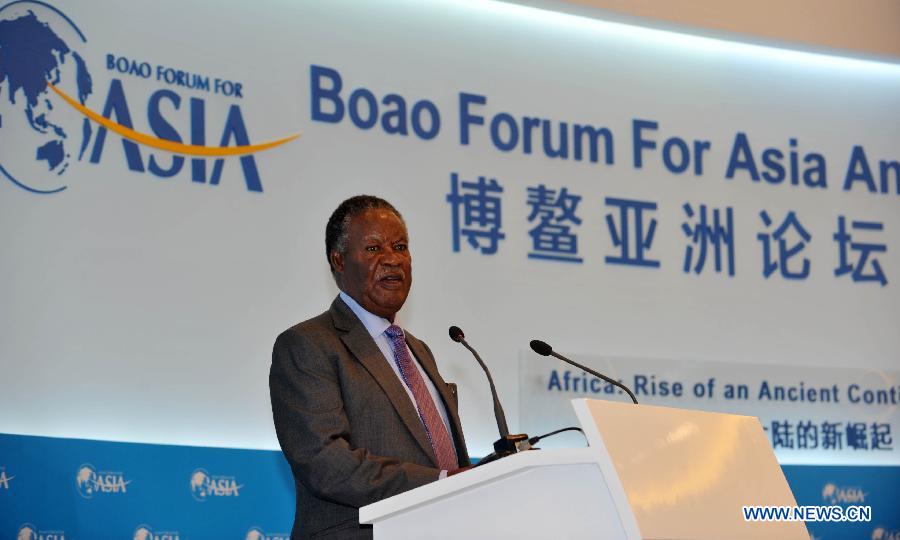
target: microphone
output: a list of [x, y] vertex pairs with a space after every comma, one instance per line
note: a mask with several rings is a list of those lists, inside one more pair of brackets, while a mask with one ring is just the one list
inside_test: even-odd
[[455, 326], [449, 326], [449, 335], [451, 339], [455, 342], [463, 342], [465, 338], [463, 331], [459, 327]]
[[528, 439], [528, 434], [520, 434], [510, 435], [505, 415], [496, 390], [492, 376], [488, 368], [479, 355], [466, 341], [463, 331], [458, 326], [450, 326], [449, 335], [452, 340], [461, 344], [470, 351], [486, 374], [492, 395], [495, 417], [500, 437], [493, 445], [495, 452], [480, 461], [479, 465], [516, 452], [518, 443]]
[[625, 391], [632, 400], [634, 404], [639, 404], [632, 391], [623, 384], [557, 353], [553, 351], [551, 345], [539, 340], [533, 340], [529, 343], [533, 351], [542, 356], [553, 356], [596, 377], [605, 381]]

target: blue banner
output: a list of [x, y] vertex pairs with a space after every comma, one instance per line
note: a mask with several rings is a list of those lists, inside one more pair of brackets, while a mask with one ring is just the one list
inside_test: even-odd
[[[61, 540], [81, 538], [134, 538], [142, 540], [182, 540], [190, 538], [243, 538], [249, 540], [277, 540], [289, 538], [294, 511], [294, 488], [291, 470], [279, 451], [214, 448], [94, 441], [0, 434], [0, 537], [33, 540]], [[900, 484], [900, 466], [790, 466], [782, 467], [799, 505], [869, 505], [872, 509], [871, 523], [807, 523], [812, 538], [823, 540], [837, 539], [900, 540], [900, 509], [895, 488]]]
[[78, 538], [113, 538], [149, 540], [182, 540], [188, 538], [245, 538], [255, 540], [276, 540], [289, 537], [294, 511], [294, 486], [292, 474], [281, 452], [95, 441], [0, 434], [0, 538], [59, 540]]

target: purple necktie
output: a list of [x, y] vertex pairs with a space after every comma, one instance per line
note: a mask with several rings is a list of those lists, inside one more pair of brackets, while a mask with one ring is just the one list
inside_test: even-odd
[[402, 378], [413, 395], [418, 412], [421, 419], [437, 460], [439, 468], [449, 471], [457, 468], [458, 464], [454, 445], [423, 379], [412, 359], [407, 346], [403, 331], [398, 325], [392, 325], [384, 331], [390, 340], [396, 362], [399, 368]]

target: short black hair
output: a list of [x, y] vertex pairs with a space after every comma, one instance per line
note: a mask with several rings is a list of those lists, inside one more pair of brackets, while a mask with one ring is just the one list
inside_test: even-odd
[[363, 213], [368, 210], [385, 209], [392, 211], [405, 225], [403, 217], [396, 208], [387, 201], [376, 196], [368, 195], [357, 195], [344, 200], [332, 213], [327, 223], [325, 236], [326, 258], [333, 274], [334, 268], [331, 262], [330, 254], [333, 250], [345, 255], [347, 247], [350, 220], [355, 216]]

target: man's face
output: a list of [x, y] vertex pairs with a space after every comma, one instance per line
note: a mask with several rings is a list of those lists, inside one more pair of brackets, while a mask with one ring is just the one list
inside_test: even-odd
[[343, 254], [333, 251], [331, 256], [341, 289], [368, 311], [392, 321], [395, 314], [405, 302], [412, 282], [411, 269], [411, 255], [408, 248], [408, 236], [404, 224], [396, 214], [386, 209], [375, 209], [366, 211], [351, 218], [348, 229], [347, 253]]

